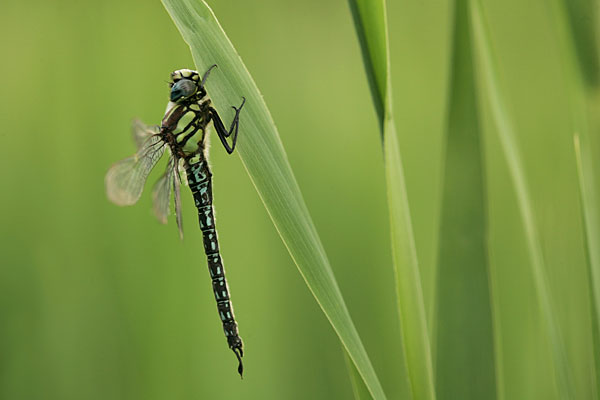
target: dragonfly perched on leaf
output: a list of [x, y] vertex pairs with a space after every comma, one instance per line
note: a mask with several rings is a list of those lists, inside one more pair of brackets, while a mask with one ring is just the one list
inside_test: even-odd
[[245, 103], [245, 97], [239, 107], [233, 107], [235, 114], [228, 130], [207, 95], [205, 88], [206, 81], [211, 71], [217, 65], [213, 65], [200, 77], [197, 71], [183, 69], [171, 72], [170, 100], [160, 126], [149, 126], [136, 119], [133, 124], [133, 137], [138, 149], [134, 155], [116, 163], [107, 172], [105, 181], [108, 198], [117, 205], [131, 205], [137, 202], [141, 196], [147, 178], [166, 150], [169, 156], [166, 170], [154, 185], [152, 192], [154, 213], [162, 223], [166, 223], [170, 208], [171, 197], [173, 192], [176, 218], [181, 238], [183, 237], [180, 193], [181, 181], [180, 171], [186, 174], [188, 185], [192, 192], [198, 212], [201, 231], [215, 298], [228, 345], [238, 359], [238, 371], [241, 377], [243, 373], [243, 344], [238, 332], [219, 248], [212, 202], [212, 176], [207, 159], [209, 128], [213, 128], [228, 154], [232, 154], [237, 142], [240, 113]]

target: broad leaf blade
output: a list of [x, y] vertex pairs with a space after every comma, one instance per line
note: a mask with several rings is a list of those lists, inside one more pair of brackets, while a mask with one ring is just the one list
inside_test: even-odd
[[598, 257], [598, 248], [600, 244], [590, 239], [599, 240], [597, 222], [594, 218], [596, 211], [596, 203], [591, 202], [595, 197], [594, 189], [589, 177], [591, 168], [589, 164], [584, 168], [583, 157], [585, 156], [588, 162], [592, 160], [588, 149], [583, 150], [580, 137], [577, 133], [574, 138], [574, 143], [578, 175], [578, 179], [582, 212], [582, 222], [584, 229], [584, 243], [586, 251], [586, 259], [588, 270], [588, 275], [591, 309], [593, 352], [595, 372], [596, 398], [600, 397], [600, 308], [598, 304], [599, 295], [598, 292], [599, 288], [594, 278], [600, 269], [600, 265]]
[[564, 5], [561, 15], [567, 16], [570, 21], [566, 34], [572, 36], [573, 48], [576, 54], [572, 54], [570, 57], [577, 56], [574, 60], [578, 65], [579, 72], [587, 85], [596, 89], [600, 89], [600, 60], [598, 34], [600, 34], [600, 2], [593, 0], [560, 0]]
[[452, 56], [446, 135], [445, 158], [440, 228], [439, 251], [437, 271], [435, 328], [432, 335], [436, 342], [436, 384], [439, 399], [496, 399], [496, 383], [494, 338], [491, 303], [487, 233], [488, 229], [484, 155], [473, 62], [472, 41], [468, 0], [455, 0], [454, 5]]
[[271, 116], [257, 87], [211, 10], [205, 2], [193, 0], [163, 0], [164, 5], [190, 48], [197, 68], [201, 71], [216, 63], [220, 69], [211, 74], [207, 89], [218, 110], [228, 110], [231, 105], [239, 105], [242, 95], [247, 99], [240, 125], [241, 133], [237, 148], [243, 163], [276, 228], [308, 286], [330, 322], [355, 365], [374, 399], [384, 399], [385, 395], [350, 316], [313, 223], [308, 212]]
[[384, 0], [349, 0], [363, 54], [363, 58], [382, 132], [390, 219], [391, 238], [402, 339], [411, 392], [415, 399], [435, 399], [430, 345], [426, 319], [421, 278], [418, 264], [402, 164], [395, 126], [392, 113], [391, 80], [390, 75], [386, 7]]
[[600, 149], [600, 39], [598, 35], [600, 31], [600, 3], [587, 0], [557, 0], [547, 3], [556, 23], [560, 56], [567, 83], [570, 121], [574, 141], [582, 215], [590, 296], [594, 363], [595, 367], [596, 398], [600, 398], [600, 228], [599, 190], [600, 186], [600, 164], [594, 156]]

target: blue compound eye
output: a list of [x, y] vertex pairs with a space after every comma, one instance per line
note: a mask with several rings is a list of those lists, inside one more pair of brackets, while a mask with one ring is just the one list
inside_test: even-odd
[[197, 85], [194, 81], [187, 79], [181, 79], [174, 84], [171, 89], [170, 100], [174, 102], [178, 101], [182, 99], [185, 99], [195, 94], [197, 90]]

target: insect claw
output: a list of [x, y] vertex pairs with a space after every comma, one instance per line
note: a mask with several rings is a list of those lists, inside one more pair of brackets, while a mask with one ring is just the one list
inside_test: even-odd
[[236, 356], [238, 360], [239, 363], [238, 368], [238, 374], [239, 372], [241, 378], [243, 379], [243, 362], [242, 364], [243, 351], [241, 348], [233, 347], [232, 350]]
[[213, 64], [212, 66], [208, 68], [208, 69], [204, 74], [201, 81], [200, 88], [204, 88], [206, 81], [212, 69], [218, 67], [217, 64]]
[[246, 101], [246, 98], [244, 97], [242, 97], [243, 100], [241, 106], [240, 104], [239, 108], [234, 106], [231, 107], [237, 112], [241, 111], [241, 110], [244, 105]]

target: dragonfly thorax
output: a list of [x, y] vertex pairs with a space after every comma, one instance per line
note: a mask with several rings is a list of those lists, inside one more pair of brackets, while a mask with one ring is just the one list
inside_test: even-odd
[[167, 111], [161, 125], [161, 133], [171, 149], [172, 153], [185, 160], [191, 163], [194, 161], [205, 158], [205, 151], [208, 139], [207, 130], [211, 124], [209, 112], [211, 103], [210, 99], [205, 99], [195, 103], [183, 102], [169, 102], [167, 106]]

